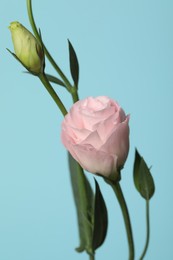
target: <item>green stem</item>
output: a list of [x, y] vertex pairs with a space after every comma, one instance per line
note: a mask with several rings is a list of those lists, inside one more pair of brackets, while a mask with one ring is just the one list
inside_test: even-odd
[[40, 73], [39, 78], [49, 93], [57, 105], [64, 116], [67, 114], [67, 111], [65, 107], [60, 99], [52, 87], [47, 78], [45, 74], [43, 74], [45, 73], [41, 74]]
[[95, 258], [94, 253], [93, 255], [89, 255], [89, 260], [95, 260]]
[[77, 93], [77, 89], [78, 88], [74, 87], [70, 90], [72, 90], [71, 93], [73, 101], [73, 103], [77, 102], [79, 100], [78, 91]]
[[127, 236], [129, 249], [129, 260], [134, 260], [134, 246], [132, 230], [131, 225], [130, 219], [129, 215], [128, 210], [124, 196], [119, 183], [118, 182], [114, 183], [110, 182], [109, 183], [112, 187], [115, 193], [118, 200], [119, 204], [120, 205], [123, 216], [126, 229]]
[[[47, 57], [50, 62], [54, 68], [55, 69], [62, 79], [68, 90], [70, 90], [72, 87], [71, 83], [69, 81], [65, 75], [55, 61], [45, 46], [44, 44], [44, 50]], [[39, 32], [38, 32], [34, 18], [32, 8], [32, 0], [27, 0], [27, 7], [29, 20], [34, 33], [36, 38], [40, 41], [41, 41]]]
[[144, 259], [144, 257], [147, 251], [149, 243], [150, 233], [150, 226], [149, 211], [149, 200], [146, 200], [146, 240], [145, 244], [144, 249], [140, 258], [140, 260]]

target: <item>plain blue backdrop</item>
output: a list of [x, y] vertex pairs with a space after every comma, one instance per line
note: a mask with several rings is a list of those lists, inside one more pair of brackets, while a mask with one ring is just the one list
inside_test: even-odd
[[[67, 38], [71, 40], [77, 52], [80, 64], [80, 82], [79, 89], [80, 99], [89, 96], [107, 95], [118, 101], [127, 113], [131, 114], [130, 125], [130, 136], [131, 146], [129, 156], [122, 174], [121, 182], [131, 215], [136, 245], [136, 259], [138, 259], [144, 245], [145, 237], [145, 202], [138, 194], [134, 188], [132, 174], [135, 146], [139, 151], [152, 169], [157, 191], [151, 201], [151, 237], [149, 249], [145, 259], [169, 260], [173, 259], [173, 211], [172, 207], [173, 193], [172, 189], [173, 177], [172, 149], [173, 145], [173, 125], [172, 121], [173, 105], [172, 99], [173, 75], [173, 0], [94, 0], [81, 1], [77, 0], [33, 0], [33, 7], [37, 25], [41, 28], [44, 41], [50, 51], [67, 76], [70, 77], [68, 57]], [[73, 250], [78, 244], [78, 236], [75, 210], [72, 196], [65, 148], [61, 145], [60, 134], [62, 117], [56, 106], [38, 79], [23, 73], [24, 69], [6, 50], [7, 47], [13, 50], [9, 28], [9, 22], [17, 20], [30, 29], [26, 8], [26, 2], [22, 0], [12, 1], [1, 0], [0, 15], [1, 19], [0, 30], [0, 73], [1, 77], [0, 92], [0, 117], [1, 121], [0, 134], [0, 260], [36, 260], [89, 259], [85, 253], [79, 254]], [[109, 227], [106, 241], [96, 254], [98, 260], [127, 259], [128, 250], [124, 226], [120, 210], [112, 191], [101, 179], [97, 177], [109, 210]], [[57, 92], [69, 109], [72, 103], [70, 96], [63, 88], [55, 86]], [[47, 63], [47, 72], [55, 74], [51, 66]], [[93, 177], [90, 173], [86, 173], [90, 181], [93, 187]]]

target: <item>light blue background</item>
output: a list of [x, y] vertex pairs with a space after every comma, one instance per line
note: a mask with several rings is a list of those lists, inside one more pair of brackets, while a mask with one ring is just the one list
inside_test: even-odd
[[[143, 248], [145, 237], [145, 202], [134, 189], [132, 175], [135, 146], [146, 160], [149, 166], [152, 165], [152, 173], [154, 177], [156, 186], [156, 192], [151, 202], [151, 240], [146, 259], [169, 260], [173, 259], [173, 211], [172, 207], [173, 193], [173, 159], [173, 125], [172, 121], [173, 105], [172, 101], [173, 71], [173, 0], [163, 0], [91, 0], [85, 1], [73, 0], [52, 0], [46, 1], [34, 0], [33, 5], [37, 25], [41, 28], [44, 41], [62, 69], [69, 76], [67, 37], [71, 40], [77, 52], [80, 64], [80, 97], [106, 95], [116, 99], [131, 117], [130, 121], [131, 137], [131, 148], [127, 162], [122, 174], [122, 186], [129, 208], [133, 225], [137, 259]], [[19, 63], [6, 51], [6, 47], [13, 49], [10, 33], [7, 27], [11, 21], [18, 20], [30, 29], [26, 8], [26, 3], [22, 0], [15, 1], [1, 0], [0, 15], [1, 19], [0, 30], [0, 73], [1, 77], [0, 96], [0, 116], [1, 120], [0, 137], [0, 260], [36, 260], [89, 259], [85, 253], [81, 254], [76, 253], [74, 249], [78, 244], [78, 237], [75, 210], [71, 190], [65, 150], [61, 143], [60, 136], [61, 114], [37, 78], [22, 73], [23, 69]], [[127, 259], [128, 250], [122, 216], [112, 191], [101, 179], [97, 178], [105, 198], [109, 211], [109, 226], [108, 235], [105, 243], [96, 253], [98, 260]], [[56, 87], [57, 91], [68, 108], [72, 105], [70, 96], [60, 87]], [[93, 175], [86, 173], [89, 179], [93, 186]], [[54, 73], [53, 69], [47, 64], [47, 72]]]

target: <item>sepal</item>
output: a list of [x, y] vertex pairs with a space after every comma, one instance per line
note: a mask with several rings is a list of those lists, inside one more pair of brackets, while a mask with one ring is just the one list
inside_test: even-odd
[[7, 48], [6, 49], [19, 63], [31, 74], [35, 76], [39, 76], [37, 75], [39, 74], [32, 71], [27, 67], [23, 64], [25, 63], [21, 63], [23, 62], [16, 56], [16, 54], [11, 51]]

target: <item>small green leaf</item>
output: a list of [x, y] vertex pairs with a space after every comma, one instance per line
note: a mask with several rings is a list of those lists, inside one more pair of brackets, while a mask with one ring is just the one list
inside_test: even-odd
[[92, 241], [93, 219], [93, 213], [94, 197], [92, 189], [85, 175], [84, 174], [82, 169], [69, 153], [68, 154], [69, 164], [71, 181], [74, 198], [76, 208], [77, 212], [78, 224], [79, 229], [80, 245], [76, 250], [79, 252], [86, 250], [89, 254], [93, 254], [92, 247]]
[[102, 245], [105, 239], [107, 233], [108, 221], [107, 209], [101, 192], [97, 181], [95, 179], [95, 187], [96, 189], [94, 211], [94, 218], [93, 237], [93, 250], [95, 250]]
[[[45, 74], [49, 82], [51, 82], [61, 86], [66, 87], [64, 83], [62, 82], [64, 81], [62, 81], [58, 78], [49, 74], [45, 73], [47, 74]], [[37, 76], [32, 73], [28, 71], [26, 71], [24, 72], [35, 76]]]
[[66, 87], [63, 81], [62, 81], [58, 78], [49, 74], [46, 74], [47, 79], [51, 82], [57, 84], [61, 86]]
[[136, 188], [141, 195], [144, 199], [148, 200], [153, 196], [155, 189], [154, 181], [149, 169], [144, 159], [140, 155], [136, 149], [135, 155], [134, 168], [133, 173], [134, 179], [134, 183]]
[[141, 158], [136, 148], [135, 153], [135, 158], [133, 171], [134, 183], [137, 190], [139, 191], [139, 182], [138, 184], [139, 173], [138, 175], [140, 164]]
[[79, 76], [79, 65], [78, 61], [77, 56], [73, 47], [70, 41], [68, 39], [69, 51], [70, 67], [71, 75], [73, 79], [74, 83], [77, 89], [78, 86]]

